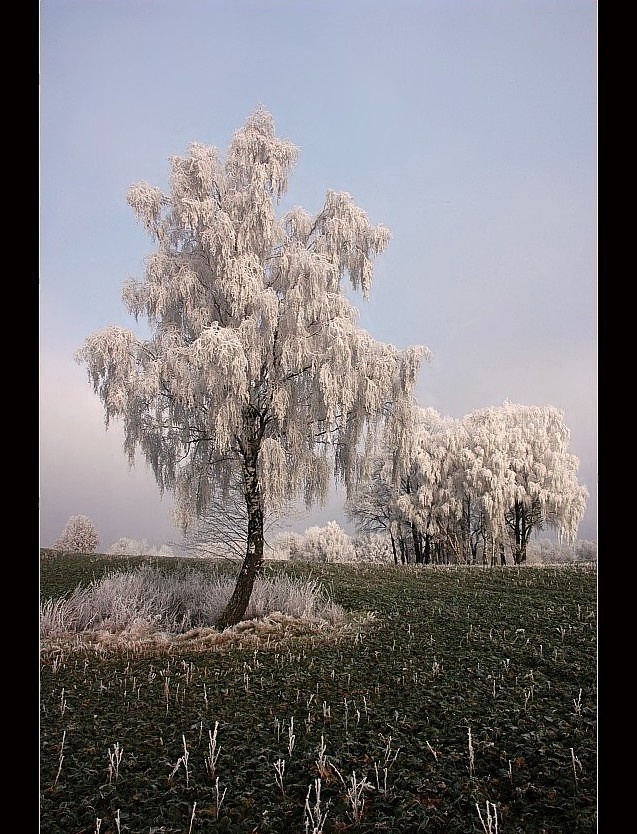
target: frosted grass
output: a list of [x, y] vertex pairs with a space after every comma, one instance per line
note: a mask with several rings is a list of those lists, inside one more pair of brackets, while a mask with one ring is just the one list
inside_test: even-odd
[[[216, 574], [204, 574], [193, 569], [180, 576], [149, 566], [142, 566], [132, 571], [114, 571], [86, 586], [78, 586], [67, 598], [46, 600], [40, 606], [40, 637], [44, 638], [91, 631], [106, 631], [112, 633], [134, 632], [183, 634], [197, 628], [212, 628], [222, 613], [234, 589], [235, 578]], [[301, 579], [280, 574], [256, 578], [251, 598], [244, 620], [262, 619], [277, 613], [302, 620], [322, 622], [331, 626], [343, 623], [346, 611], [331, 600], [322, 584], [314, 579]]]

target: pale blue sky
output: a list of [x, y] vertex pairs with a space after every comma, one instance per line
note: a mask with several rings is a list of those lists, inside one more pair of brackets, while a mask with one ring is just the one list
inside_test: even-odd
[[[143, 459], [129, 472], [117, 427], [105, 432], [102, 409], [73, 353], [91, 332], [112, 323], [135, 327], [121, 303], [121, 284], [130, 277], [142, 277], [144, 257], [152, 247], [125, 200], [128, 187], [139, 179], [166, 188], [170, 156], [184, 154], [193, 140], [225, 150], [235, 129], [262, 103], [274, 116], [278, 133], [302, 149], [285, 202], [318, 212], [328, 189], [350, 192], [373, 221], [390, 227], [393, 241], [378, 263], [370, 302], [359, 299], [360, 321], [376, 338], [398, 345], [425, 344], [435, 357], [420, 373], [418, 402], [454, 417], [508, 401], [561, 408], [571, 432], [571, 451], [580, 458], [580, 479], [592, 494], [579, 538], [597, 538], [597, 199], [596, 190], [597, 4], [591, 0], [379, 0], [42, 0], [40, 7], [40, 511], [41, 546], [50, 546], [72, 514], [87, 514], [100, 530], [103, 550], [122, 535], [158, 545], [180, 538]], [[307, 525], [340, 518], [339, 498], [307, 520]]]

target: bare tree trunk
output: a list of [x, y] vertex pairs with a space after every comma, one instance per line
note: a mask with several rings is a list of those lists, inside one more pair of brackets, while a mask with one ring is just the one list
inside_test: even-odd
[[263, 562], [263, 511], [259, 508], [249, 515], [247, 552], [237, 579], [233, 593], [224, 611], [216, 623], [217, 628], [222, 629], [235, 625], [244, 617], [252, 594], [255, 579], [262, 570]]
[[404, 564], [409, 564], [409, 560], [405, 540], [402, 535], [399, 535], [399, 544], [401, 556], [401, 562], [404, 566]]
[[[525, 563], [527, 558], [527, 546], [533, 525], [527, 515], [523, 508], [521, 516], [521, 530], [520, 553], [520, 563]], [[532, 513], [528, 515], [532, 517]]]
[[420, 532], [417, 529], [415, 524], [412, 522], [411, 526], [412, 538], [414, 549], [415, 564], [423, 564], [422, 539]]
[[[258, 429], [251, 433], [251, 439], [241, 446], [243, 463], [244, 490], [248, 519], [248, 529], [246, 554], [231, 597], [225, 609], [216, 623], [216, 628], [223, 629], [235, 625], [244, 617], [252, 594], [255, 579], [263, 569], [264, 527], [263, 501], [260, 488], [257, 463], [262, 433]], [[249, 426], [256, 416], [253, 411], [246, 415], [246, 424]]]
[[429, 564], [432, 560], [432, 543], [431, 536], [428, 532], [425, 536], [425, 543], [424, 552], [423, 556], [425, 564]]
[[514, 547], [513, 552], [514, 560], [514, 564], [518, 565], [526, 562], [527, 554], [527, 546], [530, 535], [533, 528], [533, 514], [532, 510], [527, 511], [523, 504], [516, 501], [509, 515], [508, 523], [513, 532], [514, 540]]
[[496, 540], [493, 536], [491, 539], [491, 549], [490, 566], [493, 567], [497, 564], [496, 553]]
[[398, 558], [395, 541], [394, 537], [392, 532], [390, 530], [390, 536], [393, 556], [395, 565], [398, 565]]

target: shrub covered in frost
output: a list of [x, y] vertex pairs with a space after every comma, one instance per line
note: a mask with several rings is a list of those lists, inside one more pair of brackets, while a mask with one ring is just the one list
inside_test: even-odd
[[309, 562], [354, 562], [356, 558], [356, 552], [352, 538], [344, 531], [336, 521], [329, 521], [325, 527], [314, 526], [309, 528], [304, 532], [306, 533], [290, 546], [290, 559]]
[[394, 563], [394, 558], [391, 545], [391, 541], [388, 534], [371, 533], [357, 536], [353, 540], [357, 562], [390, 563]]
[[580, 540], [570, 543], [562, 543], [546, 538], [541, 538], [530, 541], [527, 547], [527, 564], [543, 564], [547, 565], [568, 563], [578, 561], [595, 561], [597, 557], [597, 546], [595, 542]]

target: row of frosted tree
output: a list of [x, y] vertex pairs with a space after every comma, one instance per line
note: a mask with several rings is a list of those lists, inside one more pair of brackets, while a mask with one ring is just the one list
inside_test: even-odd
[[[270, 559], [312, 563], [377, 564], [395, 564], [398, 558], [396, 549], [392, 550], [390, 539], [386, 531], [350, 535], [333, 519], [323, 527], [317, 526], [307, 528], [304, 533], [290, 532], [281, 533], [272, 540], [268, 549], [268, 555]], [[527, 548], [527, 564], [535, 566], [558, 565], [595, 562], [597, 558], [597, 542], [579, 539], [569, 542], [561, 542], [545, 537], [532, 537]], [[405, 554], [406, 565], [410, 554]]]
[[501, 406], [476, 410], [460, 420], [442, 416], [432, 408], [420, 408], [407, 449], [403, 475], [396, 477], [393, 451], [380, 443], [375, 450], [372, 474], [346, 503], [347, 516], [365, 533], [386, 532], [390, 539], [395, 562], [423, 564], [506, 564], [508, 556], [514, 564], [524, 563], [532, 534], [552, 529], [560, 540], [573, 541], [586, 508], [588, 490], [578, 482], [579, 460], [568, 451], [570, 435], [561, 411], [553, 407], [528, 406], [506, 402]]

